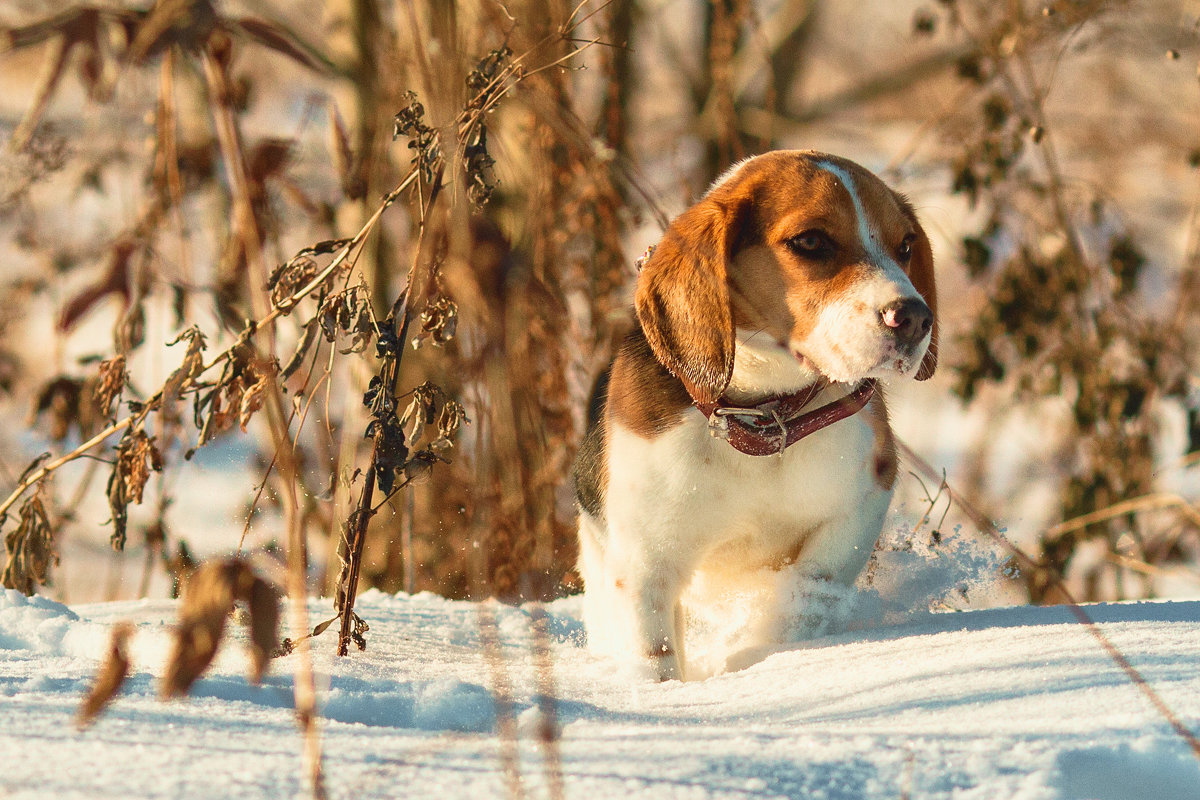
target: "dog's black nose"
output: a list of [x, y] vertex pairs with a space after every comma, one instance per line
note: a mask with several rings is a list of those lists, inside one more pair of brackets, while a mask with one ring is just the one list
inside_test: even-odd
[[881, 309], [880, 316], [882, 324], [893, 331], [899, 343], [906, 347], [913, 347], [922, 340], [932, 327], [932, 313], [926, 304], [918, 298], [907, 298], [892, 303]]

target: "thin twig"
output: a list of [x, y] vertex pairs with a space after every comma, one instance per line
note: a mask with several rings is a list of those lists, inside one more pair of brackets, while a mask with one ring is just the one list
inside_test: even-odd
[[[1079, 603], [1075, 599], [1059, 575], [1034, 559], [1012, 542], [969, 500], [947, 485], [946, 490], [951, 498], [980, 531], [1009, 552], [1022, 567], [1040, 571], [1047, 575], [1048, 581], [1062, 595], [1066, 606], [1079, 624], [1091, 635], [1173, 729], [1188, 745], [1195, 757], [1200, 758], [1200, 740], [1183, 722], [1133, 664], [1129, 661]], [[896, 444], [900, 456], [932, 480], [937, 479], [939, 473], [930, 463], [897, 437]]]
[[1152, 493], [1120, 502], [1107, 507], [1063, 521], [1049, 528], [1046, 532], [1047, 537], [1054, 538], [1066, 533], [1080, 529], [1092, 524], [1119, 517], [1131, 513], [1169, 508], [1176, 508], [1194, 524], [1200, 526], [1200, 512], [1184, 498], [1172, 493]]

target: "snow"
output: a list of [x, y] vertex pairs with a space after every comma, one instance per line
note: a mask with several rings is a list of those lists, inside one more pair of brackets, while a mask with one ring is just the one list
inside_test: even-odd
[[[552, 695], [566, 798], [1009, 798], [1188, 799], [1200, 796], [1200, 761], [1068, 609], [1021, 607], [910, 615], [898, 624], [881, 624], [743, 655], [744, 668], [695, 682], [656, 684], [585, 650], [577, 597], [545, 606], [551, 670], [538, 672], [531, 629], [538, 609], [369, 592], [361, 596], [358, 611], [371, 624], [367, 651], [336, 658], [332, 631], [314, 641], [321, 693], [324, 764], [331, 797], [498, 797], [510, 794], [506, 764], [520, 772], [522, 797], [551, 797], [538, 698]], [[161, 600], [65, 606], [10, 591], [0, 595], [0, 796], [8, 798], [305, 797], [300, 743], [291, 709], [291, 656], [278, 660], [261, 688], [249, 684], [242, 643], [227, 641], [215, 664], [185, 701], [160, 702], [156, 682], [168, 653], [175, 603]], [[1091, 605], [1086, 611], [1187, 727], [1200, 729], [1200, 600]], [[72, 719], [117, 620], [134, 622], [134, 673], [115, 702], [92, 728], [78, 732]], [[497, 697], [516, 715], [515, 740], [498, 735]], [[311, 601], [314, 622], [328, 614], [328, 601]]]

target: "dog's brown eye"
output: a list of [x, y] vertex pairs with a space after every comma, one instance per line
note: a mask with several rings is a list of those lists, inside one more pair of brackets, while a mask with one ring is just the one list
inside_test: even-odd
[[829, 236], [823, 231], [814, 229], [806, 231], [787, 240], [786, 244], [793, 252], [809, 258], [826, 259], [832, 257], [836, 250], [836, 246]]
[[901, 243], [897, 251], [897, 258], [903, 263], [907, 263], [910, 259], [912, 255], [912, 246], [916, 238], [914, 234], [908, 234]]

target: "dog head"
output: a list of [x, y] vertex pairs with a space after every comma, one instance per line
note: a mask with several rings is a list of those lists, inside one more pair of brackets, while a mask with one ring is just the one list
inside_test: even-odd
[[733, 383], [777, 391], [810, 383], [820, 377], [841, 383], [899, 374], [922, 380], [934, 374], [937, 358], [936, 294], [931, 246], [909, 203], [866, 169], [845, 159], [808, 151], [776, 151], [741, 162], [717, 181], [704, 198], [674, 220], [642, 270], [635, 297], [638, 319], [656, 356], [700, 402], [715, 402]]

